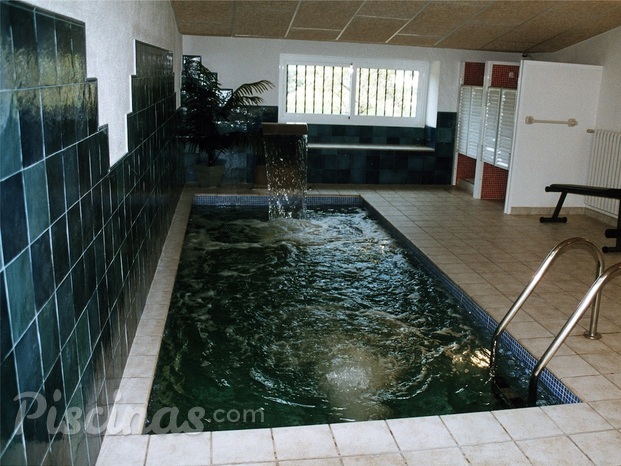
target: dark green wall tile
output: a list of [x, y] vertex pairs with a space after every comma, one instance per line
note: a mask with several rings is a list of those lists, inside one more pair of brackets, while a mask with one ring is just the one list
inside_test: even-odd
[[66, 203], [67, 209], [71, 207], [79, 200], [80, 194], [78, 164], [77, 147], [74, 145], [67, 148], [63, 151], [64, 186], [65, 188]]
[[44, 154], [43, 151], [42, 126], [41, 116], [40, 93], [38, 89], [31, 89], [18, 92], [18, 97], [19, 115], [22, 159], [23, 167], [25, 168], [43, 159]]
[[0, 120], [4, 122], [0, 127], [0, 141], [2, 141], [2, 157], [0, 157], [0, 180], [4, 179], [16, 173], [22, 168], [21, 145], [21, 140], [19, 126], [19, 109], [18, 105], [17, 92], [5, 91], [0, 91]]
[[62, 215], [51, 227], [52, 250], [53, 258], [55, 279], [56, 283], [60, 283], [63, 281], [70, 269], [70, 262], [68, 245], [67, 226], [66, 216]]
[[15, 86], [19, 88], [33, 87], [39, 85], [39, 73], [34, 16], [34, 11], [14, 6], [9, 9], [9, 13], [13, 42], [15, 69]]
[[44, 231], [50, 226], [50, 220], [48, 194], [46, 168], [46, 164], [42, 161], [23, 172], [23, 178], [26, 200], [26, 207], [28, 223], [28, 229], [30, 241], [35, 240]]
[[12, 337], [15, 345], [31, 323], [35, 315], [34, 285], [32, 281], [32, 270], [29, 250], [25, 250], [10, 264], [5, 268], [5, 276], [8, 306], [11, 321]]
[[56, 46], [56, 33], [55, 18], [42, 13], [36, 13], [37, 42], [39, 73], [39, 84], [46, 86], [56, 85], [58, 82]]
[[56, 18], [56, 33], [57, 55], [57, 65], [58, 81], [60, 84], [64, 84], [76, 82], [72, 53], [71, 32], [71, 24], [65, 20]]
[[58, 87], [60, 94], [60, 120], [62, 147], [67, 147], [77, 142], [77, 135], [76, 124], [77, 112], [76, 108], [78, 103], [78, 98], [83, 97], [77, 95], [78, 88], [73, 85], [67, 85]]
[[44, 378], [47, 378], [52, 370], [54, 365], [58, 359], [60, 350], [58, 324], [55, 299], [51, 299], [46, 303], [37, 316], [38, 327], [42, 330], [40, 334], [40, 339], [43, 373]]
[[71, 56], [73, 65], [74, 74], [74, 78], [73, 82], [82, 82], [86, 80], [86, 45], [85, 28], [83, 24], [74, 23], [72, 23], [70, 28], [71, 32], [71, 40], [72, 52]]
[[0, 90], [14, 89], [15, 85], [15, 71], [13, 49], [13, 43], [11, 35], [11, 23], [10, 25], [11, 15], [10, 13], [12, 6], [5, 2], [0, 2]]
[[44, 138], [45, 155], [49, 156], [62, 149], [62, 125], [61, 102], [61, 95], [59, 87], [46, 87], [41, 89]]
[[48, 195], [48, 201], [50, 218], [50, 222], [54, 222], [62, 215], [66, 212], [65, 193], [65, 181], [63, 165], [63, 154], [58, 152], [45, 160]]
[[67, 340], [65, 345], [61, 350], [61, 356], [63, 373], [64, 393], [65, 398], [69, 399], [75, 391], [79, 380], [77, 350], [75, 332], [72, 332]]
[[2, 233], [2, 247], [4, 262], [6, 265], [28, 245], [28, 239], [25, 204], [23, 186], [22, 173], [18, 173], [0, 183], [0, 204], [2, 208], [0, 212], [0, 226]]
[[36, 321], [33, 321], [19, 341], [15, 344], [15, 356], [18, 379], [18, 385], [21, 393], [28, 392], [38, 392], [43, 384], [41, 357], [39, 342], [39, 333]]
[[59, 331], [59, 340], [61, 348], [65, 346], [74, 327], [76, 322], [73, 295], [73, 288], [71, 275], [67, 275], [64, 281], [57, 287], [56, 294], [57, 308]]
[[31, 244], [31, 254], [33, 277], [33, 283], [37, 283], [34, 290], [36, 310], [40, 310], [53, 294], [55, 285], [50, 240], [50, 236], [49, 229]]
[[15, 365], [14, 352], [10, 352], [0, 363], [0, 383], [2, 387], [2, 396], [0, 399], [0, 410], [3, 414], [0, 417], [0, 452], [7, 446], [15, 427], [15, 421], [18, 415], [19, 409], [19, 402], [14, 400], [18, 394], [17, 374]]
[[5, 288], [4, 276], [4, 272], [0, 272], [0, 363], [4, 360], [13, 347], [13, 341], [11, 333], [11, 328], [9, 320], [9, 314], [8, 305]]

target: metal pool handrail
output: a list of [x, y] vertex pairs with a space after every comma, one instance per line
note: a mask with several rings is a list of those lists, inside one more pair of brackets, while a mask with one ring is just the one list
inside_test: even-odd
[[[596, 278], [601, 276], [604, 265], [604, 255], [594, 243], [587, 239], [582, 237], [574, 237], [563, 241], [553, 248], [544, 260], [538, 270], [501, 321], [497, 327], [492, 337], [489, 366], [492, 378], [495, 374], [497, 358], [498, 340], [509, 324], [545, 275], [556, 259], [565, 252], [571, 249], [584, 249], [591, 253], [597, 262]], [[597, 333], [597, 325], [599, 312], [600, 298], [600, 293], [597, 291], [593, 303], [589, 332], [585, 332], [585, 337], [593, 339], [597, 339], [601, 336]]]
[[602, 272], [589, 289], [570, 318], [536, 364], [531, 374], [529, 387], [528, 404], [533, 406], [536, 401], [538, 381], [543, 370], [560, 347], [578, 322], [582, 317], [586, 310], [592, 302], [598, 301], [603, 287], [607, 283], [618, 275], [621, 275], [621, 261]]

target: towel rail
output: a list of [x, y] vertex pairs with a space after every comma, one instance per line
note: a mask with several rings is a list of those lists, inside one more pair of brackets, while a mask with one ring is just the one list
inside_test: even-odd
[[559, 124], [566, 125], [570, 127], [578, 126], [578, 122], [575, 118], [570, 118], [567, 120], [548, 120], [536, 119], [532, 116], [525, 116], [525, 123], [529, 125], [537, 123], [550, 124]]

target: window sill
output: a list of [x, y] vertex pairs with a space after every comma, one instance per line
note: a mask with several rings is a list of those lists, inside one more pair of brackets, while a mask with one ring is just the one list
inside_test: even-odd
[[416, 152], [432, 152], [435, 150], [431, 147], [420, 145], [407, 145], [373, 144], [346, 144], [324, 143], [308, 143], [308, 149], [337, 149], [360, 150], [380, 150]]

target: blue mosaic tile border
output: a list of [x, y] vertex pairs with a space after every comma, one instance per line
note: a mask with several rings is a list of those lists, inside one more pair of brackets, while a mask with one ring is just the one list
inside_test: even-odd
[[[228, 206], [268, 206], [269, 196], [265, 195], [230, 195], [226, 194], [222, 195], [210, 194], [195, 194], [193, 201], [193, 205]], [[364, 207], [364, 202], [360, 196], [352, 195], [343, 195], [339, 196], [327, 195], [306, 196], [307, 206], [347, 206]]]
[[[403, 246], [407, 248], [429, 273], [443, 285], [466, 311], [470, 313], [478, 323], [482, 325], [490, 338], [499, 324], [477, 304], [443, 272], [419, 249], [404, 235], [384, 218], [375, 208], [359, 196], [339, 196], [327, 195], [325, 196], [307, 196], [307, 206], [330, 206], [334, 205], [363, 207], [391, 233]], [[199, 194], [194, 196], [193, 205], [230, 206], [267, 206], [269, 197], [265, 195], [211, 195]], [[564, 403], [578, 403], [582, 401], [546, 369], [542, 372], [539, 382]], [[538, 361], [510, 335], [505, 332], [500, 339], [501, 347], [508, 349], [530, 372]]]
[[[477, 304], [443, 272], [418, 248], [396, 228], [392, 225], [375, 209], [365, 201], [364, 207], [372, 213], [377, 220], [415, 256], [432, 276], [437, 279], [466, 310], [483, 326], [489, 337], [494, 333], [498, 323]], [[561, 401], [566, 404], [582, 402], [579, 398], [551, 373], [546, 368], [541, 374], [539, 383], [544, 386]], [[509, 334], [505, 332], [500, 337], [500, 346], [510, 351], [525, 367], [530, 372], [538, 362], [522, 345]]]

